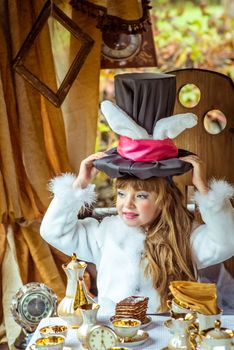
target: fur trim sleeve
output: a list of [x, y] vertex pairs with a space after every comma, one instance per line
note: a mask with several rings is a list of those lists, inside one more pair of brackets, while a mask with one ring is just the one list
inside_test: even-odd
[[196, 263], [198, 268], [202, 268], [216, 264], [226, 260], [234, 255], [234, 210], [229, 199], [233, 197], [234, 191], [233, 186], [222, 180], [212, 180], [210, 184], [210, 189], [207, 193], [203, 195], [196, 193], [195, 198], [199, 208], [204, 223], [193, 230], [191, 238], [192, 249]]
[[50, 181], [48, 186], [50, 191], [54, 194], [55, 197], [67, 204], [72, 205], [76, 202], [78, 207], [82, 201], [82, 205], [89, 205], [93, 203], [96, 199], [96, 195], [94, 191], [96, 185], [90, 184], [85, 189], [77, 188], [73, 188], [72, 185], [76, 178], [75, 174], [65, 173], [60, 176], [54, 178]]
[[200, 208], [209, 209], [213, 211], [211, 212], [217, 212], [224, 206], [226, 202], [234, 196], [234, 187], [226, 181], [213, 179], [210, 183], [209, 185], [210, 189], [207, 194], [201, 194], [198, 192], [195, 193], [194, 198], [196, 202]]

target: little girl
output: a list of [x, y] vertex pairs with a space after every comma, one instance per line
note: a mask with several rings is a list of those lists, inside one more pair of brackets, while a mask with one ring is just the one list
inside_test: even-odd
[[[50, 189], [55, 194], [41, 225], [41, 235], [47, 242], [67, 255], [71, 255], [74, 251], [80, 260], [95, 263], [97, 270], [98, 303], [102, 306], [99, 311], [103, 314], [113, 314], [117, 302], [129, 296], [134, 295], [149, 297], [149, 313], [165, 311], [169, 292], [169, 283], [173, 280], [197, 280], [197, 270], [223, 261], [234, 255], [234, 218], [233, 209], [229, 200], [233, 195], [233, 187], [226, 182], [213, 180], [208, 186], [206, 179], [203, 162], [195, 155], [179, 151], [177, 157], [175, 147], [161, 123], [156, 126], [160, 129], [160, 133], [139, 128], [125, 113], [115, 119], [125, 118], [124, 127], [116, 126], [115, 121], [110, 123], [116, 132], [125, 133], [120, 140], [120, 145], [117, 151], [93, 154], [82, 161], [77, 178], [69, 173], [52, 180]], [[116, 177], [116, 206], [118, 215], [106, 217], [100, 222], [91, 217], [81, 220], [77, 220], [77, 214], [83, 205], [89, 205], [95, 200], [94, 187], [91, 183], [99, 168]], [[187, 171], [193, 166], [192, 184], [197, 188], [195, 199], [205, 224], [197, 225], [191, 213], [184, 206], [181, 193], [172, 180], [172, 175]], [[171, 77], [143, 75], [143, 79], [136, 75], [122, 75], [121, 80], [126, 79], [120, 88], [125, 88], [130, 80], [128, 88], [135, 87], [143, 81], [144, 87], [139, 90], [143, 101], [147, 101], [143, 93], [149, 91], [147, 98], [151, 96], [157, 109], [159, 104], [153, 92], [159, 79], [161, 84], [171, 84]], [[185, 122], [180, 120], [180, 126], [174, 125], [175, 118], [168, 117], [168, 112], [163, 117], [168, 125], [172, 119], [173, 127], [169, 133], [174, 133]], [[120, 109], [107, 104], [105, 110], [107, 115], [119, 114]], [[147, 116], [156, 115], [146, 103]], [[130, 98], [137, 96], [139, 103], [138, 91], [131, 91]], [[166, 139], [160, 138], [160, 134], [166, 134]], [[165, 95], [171, 98], [172, 94], [167, 91]], [[126, 92], [122, 98], [126, 102]], [[161, 160], [154, 161], [150, 157]], [[136, 110], [131, 114], [137, 115]], [[132, 101], [129, 105], [136, 105]]]
[[94, 263], [97, 268], [98, 301], [101, 305], [100, 312], [110, 314], [114, 312], [115, 303], [131, 295], [149, 296], [149, 307], [148, 312], [165, 311], [168, 294], [168, 286], [171, 280], [196, 280], [196, 270], [212, 265], [230, 258], [234, 253], [234, 226], [233, 209], [228, 199], [233, 193], [233, 189], [225, 181], [213, 181], [208, 188], [205, 178], [203, 163], [195, 156], [188, 156], [183, 159], [193, 164], [193, 183], [197, 189], [196, 200], [205, 224], [198, 226], [193, 222], [193, 216], [183, 205], [182, 196], [175, 184], [164, 178], [152, 178], [145, 180], [140, 180], [136, 178], [118, 179], [116, 183], [116, 206], [118, 215], [104, 218], [101, 223], [91, 217], [81, 220], [77, 220], [77, 212], [86, 204], [91, 204], [95, 198], [94, 185], [90, 184], [97, 171], [92, 162], [106, 155], [98, 152], [82, 161], [79, 174], [76, 178], [68, 173], [51, 181], [51, 189], [54, 193], [54, 197], [44, 217], [41, 227], [41, 235], [47, 242], [67, 255], [71, 255], [74, 251], [79, 259]]

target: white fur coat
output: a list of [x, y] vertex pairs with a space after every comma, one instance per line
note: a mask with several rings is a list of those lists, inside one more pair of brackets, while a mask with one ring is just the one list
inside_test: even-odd
[[[68, 255], [75, 252], [79, 259], [96, 264], [98, 274], [97, 278], [98, 296], [98, 301], [101, 305], [100, 314], [110, 314], [114, 312], [115, 303], [130, 295], [140, 295], [149, 297], [149, 307], [148, 312], [156, 312], [159, 308], [160, 303], [158, 294], [152, 287], [150, 280], [144, 277], [141, 255], [143, 253], [145, 233], [142, 229], [128, 227], [119, 216], [105, 217], [100, 224], [95, 218], [88, 218], [81, 220], [77, 220], [77, 213], [83, 205], [92, 203], [95, 198], [94, 185], [90, 185], [85, 189], [73, 189], [72, 184], [75, 178], [72, 174], [65, 174], [52, 180], [50, 189], [54, 193], [54, 197], [45, 215], [41, 225], [41, 235], [51, 245]], [[224, 181], [214, 181], [210, 185], [210, 191], [205, 195], [196, 193], [195, 198], [201, 212], [205, 224], [200, 226], [194, 225], [191, 241], [192, 251], [197, 268], [203, 268], [223, 261], [234, 255], [234, 212], [229, 200], [233, 195], [233, 187]]]

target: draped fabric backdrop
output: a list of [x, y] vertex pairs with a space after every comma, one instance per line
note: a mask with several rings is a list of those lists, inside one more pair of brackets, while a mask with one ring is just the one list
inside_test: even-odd
[[[1, 191], [0, 195], [1, 221], [1, 239], [4, 243], [1, 250], [2, 274], [2, 297], [3, 313], [2, 318], [5, 322], [9, 344], [11, 345], [16, 335], [14, 328], [15, 324], [9, 312], [9, 306], [12, 297], [21, 285], [33, 281], [42, 281], [55, 290], [59, 297], [63, 296], [64, 288], [64, 282], [55, 262], [56, 252], [50, 250], [49, 246], [40, 238], [39, 231], [40, 220], [50, 201], [47, 185], [48, 179], [62, 172], [70, 171], [71, 169], [67, 155], [66, 143], [63, 120], [61, 110], [55, 108], [17, 74], [11, 68], [12, 60], [21, 46], [33, 23], [44, 1], [33, 2], [29, 1], [10, 1], [4, 3], [1, 16], [4, 21], [1, 26], [0, 65], [1, 73], [0, 102], [0, 123]], [[54, 80], [52, 60], [50, 61], [51, 50], [48, 41], [43, 41], [43, 48], [44, 56], [35, 50], [30, 57], [31, 63], [39, 74], [49, 74]]]
[[[69, 259], [61, 253], [49, 246], [40, 238], [39, 231], [41, 219], [51, 199], [47, 186], [49, 179], [63, 172], [78, 171], [81, 159], [93, 152], [95, 143], [99, 96], [99, 80], [101, 37], [101, 31], [96, 28], [97, 18], [90, 16], [85, 12], [72, 8], [67, 1], [58, 0], [58, 5], [87, 33], [94, 39], [95, 43], [60, 110], [54, 106], [12, 69], [12, 60], [22, 45], [35, 20], [44, 4], [44, 0], [3, 0], [0, 5], [0, 167], [0, 242], [1, 286], [0, 290], [2, 299], [0, 314], [1, 319], [0, 336], [2, 341], [7, 340], [10, 347], [19, 333], [19, 328], [14, 321], [9, 310], [12, 297], [23, 284], [35, 281], [43, 282], [54, 290], [59, 299], [64, 296], [66, 281], [60, 265]], [[43, 33], [43, 38], [32, 50], [27, 60], [36, 75], [49, 79], [51, 86], [56, 86], [55, 68], [52, 55], [51, 42], [48, 26]], [[105, 10], [109, 8], [109, 14], [116, 16], [122, 15], [125, 20], [129, 14], [132, 21], [136, 15], [138, 21], [140, 16], [138, 0], [127, 1], [108, 1], [103, 5]], [[73, 51], [73, 42], [71, 39], [70, 55]], [[97, 1], [87, 1], [96, 5]]]
[[[61, 263], [67, 259], [62, 254], [48, 246], [40, 237], [39, 232], [40, 221], [50, 201], [50, 195], [47, 189], [47, 183], [50, 178], [63, 172], [74, 171], [78, 169], [78, 162], [72, 169], [67, 154], [66, 139], [62, 111], [56, 108], [11, 69], [11, 62], [22, 44], [43, 4], [43, 1], [32, 2], [28, 1], [21, 2], [9, 1], [8, 6], [8, 16], [9, 23], [5, 22], [5, 27], [1, 26], [1, 75], [0, 102], [1, 182], [1, 198], [0, 202], [1, 214], [1, 255], [0, 260], [2, 264], [2, 294], [4, 320], [7, 332], [11, 328], [7, 335], [10, 346], [18, 332], [12, 332], [15, 325], [9, 312], [9, 306], [12, 297], [21, 285], [33, 281], [41, 281], [53, 289], [60, 299], [64, 294], [65, 290], [64, 274], [61, 270]], [[95, 59], [96, 64], [87, 67], [89, 73], [84, 74], [80, 83], [84, 92], [85, 77], [93, 87], [89, 104], [91, 111], [88, 117], [84, 105], [80, 116], [78, 108], [80, 102], [79, 91], [71, 91], [69, 98], [70, 109], [66, 108], [67, 138], [81, 158], [94, 149], [98, 101], [99, 60]], [[30, 56], [31, 63], [40, 76], [50, 76], [51, 80], [55, 79], [53, 63], [51, 56], [50, 40], [42, 40], [40, 49]], [[91, 52], [89, 60], [93, 54], [99, 57], [100, 35], [95, 26], [94, 20], [88, 20], [89, 26], [94, 28], [93, 35], [96, 41], [96, 49]], [[93, 130], [89, 127], [90, 138], [88, 138], [86, 124], [94, 125]], [[90, 117], [79, 126], [79, 119]], [[89, 139], [89, 148], [79, 146], [86, 143]], [[9, 276], [17, 283], [9, 283]], [[72, 137], [69, 139], [69, 127], [72, 131]], [[76, 143], [79, 139], [78, 148]], [[4, 13], [7, 13], [6, 7]]]

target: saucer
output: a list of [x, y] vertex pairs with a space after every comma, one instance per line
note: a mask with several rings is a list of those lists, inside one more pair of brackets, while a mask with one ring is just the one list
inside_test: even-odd
[[149, 339], [149, 335], [148, 332], [142, 330], [138, 330], [137, 334], [133, 337], [127, 341], [120, 341], [120, 344], [126, 346], [136, 346], [141, 344], [145, 342]]
[[[146, 314], [145, 318], [142, 323], [140, 327], [140, 329], [147, 327], [152, 321], [152, 320], [151, 316], [147, 315]], [[115, 318], [115, 316], [111, 316], [110, 319], [111, 323]]]
[[140, 327], [142, 329], [148, 326], [152, 321], [152, 320], [151, 316], [147, 315], [146, 314], [145, 318], [142, 323]]

